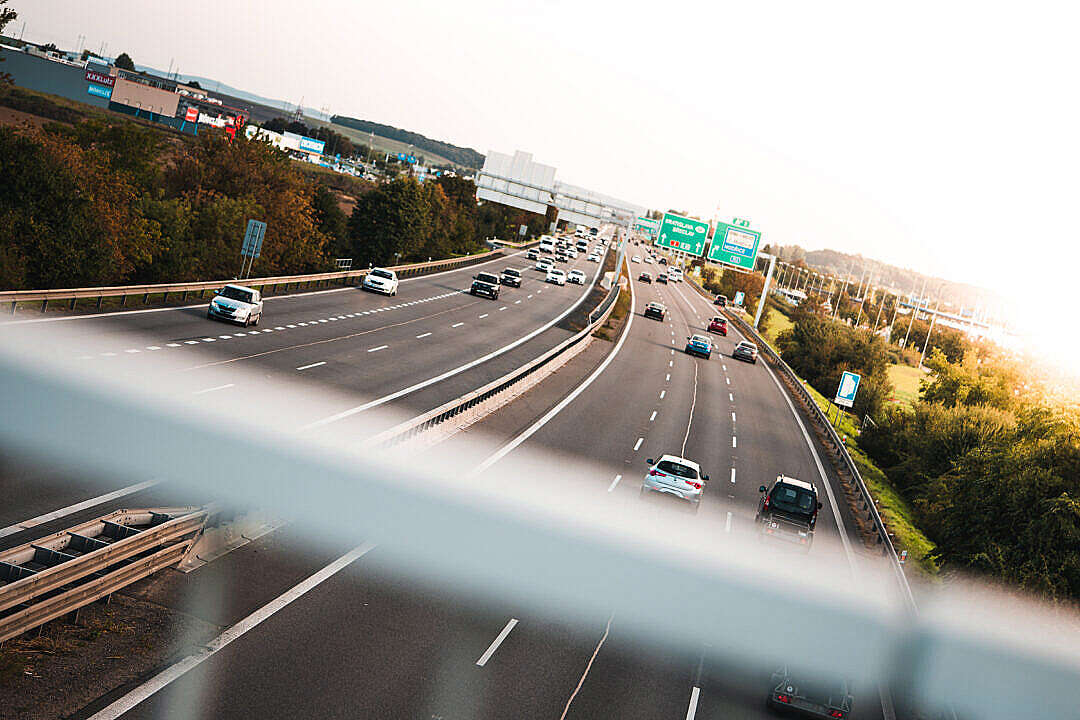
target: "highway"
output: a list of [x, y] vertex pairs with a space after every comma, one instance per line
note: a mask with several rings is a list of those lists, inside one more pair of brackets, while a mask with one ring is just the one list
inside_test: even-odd
[[[274, 561], [258, 554], [261, 541], [242, 549], [210, 574], [229, 588], [224, 595], [247, 598], [216, 618], [223, 624], [237, 623], [228, 643], [183, 672], [128, 687], [86, 708], [83, 717], [165, 718], [175, 716], [177, 709], [199, 707], [199, 715], [219, 717], [542, 718], [755, 718], [769, 716], [762, 705], [768, 673], [717, 660], [716, 647], [677, 648], [646, 644], [621, 630], [618, 618], [601, 614], [572, 621], [524, 610], [492, 597], [464, 596], [436, 585], [418, 586], [401, 581], [376, 546], [314, 551], [300, 533], [292, 540], [309, 573], [323, 575], [300, 596], [284, 581], [269, 585], [258, 564]], [[751, 531], [760, 486], [781, 473], [816, 482], [823, 505], [814, 552], [836, 549], [857, 565], [862, 554], [850, 514], [827, 465], [820, 465], [807, 420], [793, 408], [763, 362], [751, 366], [729, 358], [738, 334], [715, 338], [719, 351], [708, 361], [683, 354], [686, 334], [703, 331], [714, 309], [686, 285], [645, 285], [634, 281], [635, 314], [614, 358], [605, 367], [601, 353], [585, 354], [581, 361], [454, 439], [457, 443], [478, 437], [503, 450], [489, 457], [484, 472], [497, 474], [515, 452], [546, 453], [561, 472], [569, 472], [612, 506], [643, 502], [638, 493], [646, 459], [669, 451], [698, 461], [711, 478], [696, 516], [662, 498], [645, 500], [659, 513], [686, 513], [687, 521], [709, 525], [719, 543], [729, 534]], [[857, 696], [854, 718], [883, 717], [876, 689], [863, 689]], [[649, 299], [666, 303], [669, 313], [663, 322], [643, 318], [640, 311]], [[263, 617], [257, 609], [279, 592], [288, 600]], [[798, 555], [778, 549], [778, 562], [797, 562]], [[702, 598], [687, 598], [686, 613], [701, 607]], [[325, 565], [337, 553], [344, 560]]]
[[[401, 281], [397, 296], [387, 297], [353, 287], [268, 297], [259, 327], [238, 327], [207, 319], [205, 303], [183, 307], [158, 308], [0, 324], [0, 335], [6, 343], [34, 342], [36, 329], [60, 322], [79, 339], [79, 352], [67, 358], [73, 367], [94, 363], [120, 378], [138, 374], [162, 355], [184, 368], [177, 377], [178, 391], [211, 406], [222, 399], [241, 399], [286, 379], [333, 393], [340, 407], [314, 416], [296, 415], [297, 429], [353, 423], [367, 408], [386, 407], [404, 418], [419, 414], [477, 387], [534, 358], [573, 334], [563, 320], [588, 294], [604, 263], [588, 262], [584, 254], [560, 267], [582, 269], [587, 275], [586, 286], [548, 284], [521, 251], [477, 265]], [[69, 526], [72, 521], [136, 503], [181, 501], [159, 485], [124, 494], [131, 486], [107, 488], [103, 502], [94, 503], [104, 492], [90, 483], [50, 481], [48, 472], [35, 468], [0, 469], [0, 493], [10, 501], [0, 507], [0, 546], [10, 546], [43, 530]], [[503, 287], [497, 302], [466, 293], [476, 271], [500, 272], [505, 267], [523, 268], [522, 288]], [[232, 368], [256, 371], [262, 387], [251, 387], [253, 372], [244, 373], [248, 387], [227, 377]], [[66, 511], [29, 532], [20, 532], [19, 523]], [[215, 380], [204, 379], [211, 370]]]

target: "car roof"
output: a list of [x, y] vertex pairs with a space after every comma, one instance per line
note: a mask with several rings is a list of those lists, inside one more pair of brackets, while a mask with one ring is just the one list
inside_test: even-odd
[[648, 302], [648, 306], [654, 307], [665, 308], [665, 306], [660, 302], [654, 301]]
[[700, 334], [693, 334], [691, 337], [691, 342], [697, 341], [706, 343], [711, 345], [711, 341], [707, 337]]
[[812, 491], [816, 493], [816, 488], [812, 483], [786, 476], [778, 475], [776, 479], [778, 483], [782, 483]]
[[694, 461], [670, 454], [663, 454], [657, 461], [657, 465], [661, 462], [668, 461], [676, 462], [680, 464], [685, 465], [694, 469], [700, 473], [700, 465]]
[[754, 347], [755, 348], [757, 347], [755, 343], [745, 340], [738, 342], [738, 345]]
[[507, 268], [502, 271], [505, 273], [513, 272], [514, 273], [520, 273], [519, 269], [513, 268]]
[[583, 271], [579, 269], [574, 269], [570, 271], [570, 274], [580, 274], [584, 275]]
[[726, 322], [726, 319], [721, 316], [714, 316], [711, 321], [714, 322]]
[[227, 284], [223, 287], [233, 288], [245, 291], [251, 292], [255, 292], [253, 288], [236, 284]]

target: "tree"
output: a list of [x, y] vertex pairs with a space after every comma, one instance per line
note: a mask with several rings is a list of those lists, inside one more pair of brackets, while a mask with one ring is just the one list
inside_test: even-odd
[[123, 52], [114, 60], [114, 65], [118, 68], [130, 71], [135, 71], [135, 66], [133, 61], [129, 55], [125, 52]]
[[[0, 35], [2, 35], [5, 27], [12, 21], [18, 17], [17, 13], [14, 9], [2, 7], [7, 4], [8, 0], [0, 0]], [[0, 72], [0, 89], [6, 85], [11, 84], [12, 80], [10, 74]], [[0, 63], [5, 59], [0, 57]]]
[[201, 86], [199, 82], [194, 80], [186, 83], [189, 87], [199, 89], [201, 89]]

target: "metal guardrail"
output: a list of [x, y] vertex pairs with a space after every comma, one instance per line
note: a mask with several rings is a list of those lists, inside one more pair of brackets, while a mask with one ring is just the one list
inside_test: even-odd
[[[887, 530], [877, 509], [875, 501], [842, 439], [797, 374], [756, 330], [736, 314], [724, 307], [724, 310], [745, 336], [753, 338], [762, 354], [790, 381], [789, 386], [795, 388], [814, 419], [825, 432], [827, 443], [853, 478], [861, 497], [862, 510], [867, 511], [866, 519], [873, 523], [878, 544], [882, 545], [882, 553], [888, 557], [909, 608], [913, 611], [917, 608], [911, 589]], [[687, 284], [691, 285], [697, 292], [712, 303], [713, 297], [691, 279]]]
[[[231, 280], [222, 280], [181, 283], [38, 290], [0, 291], [0, 303], [11, 303], [11, 314], [15, 313], [18, 303], [41, 302], [41, 312], [45, 312], [50, 301], [69, 301], [69, 309], [73, 311], [79, 299], [96, 299], [98, 309], [106, 297], [121, 297], [121, 307], [125, 306], [128, 297], [142, 295], [144, 304], [149, 304], [149, 296], [163, 294], [166, 301], [170, 294], [179, 293], [183, 302], [190, 293], [197, 293], [201, 299], [206, 291], [217, 289], [230, 282], [242, 282], [245, 286], [257, 288], [265, 294], [267, 289], [288, 291], [290, 285], [310, 287], [339, 280], [347, 285], [352, 280], [359, 280], [368, 273], [368, 269], [248, 279], [243, 281]], [[397, 273], [399, 277], [406, 278], [458, 267], [464, 267], [486, 261], [504, 255], [506, 251], [502, 248], [465, 257], [388, 267]]]
[[207, 509], [184, 507], [116, 511], [38, 540], [0, 552], [0, 597], [0, 643], [85, 606], [159, 570], [179, 563], [203, 527], [208, 515]]
[[477, 389], [450, 401], [432, 410], [389, 429], [367, 440], [364, 446], [386, 448], [412, 439], [425, 432], [474, 408], [482, 403], [503, 392], [550, 363], [557, 357], [583, 341], [606, 321], [613, 310], [621, 288], [616, 277], [616, 281], [603, 300], [589, 315], [589, 324], [573, 336], [526, 364]]

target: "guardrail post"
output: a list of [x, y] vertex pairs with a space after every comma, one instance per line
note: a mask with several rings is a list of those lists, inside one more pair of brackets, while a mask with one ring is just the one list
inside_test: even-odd
[[145, 293], [143, 299], [144, 305], [149, 304], [150, 293]]
[[187, 297], [188, 295], [188, 291], [184, 291], [181, 298], [181, 302], [186, 302]]
[[45, 313], [47, 308], [48, 300], [43, 300], [41, 308], [41, 313]]
[[76, 306], [77, 300], [76, 298], [72, 298], [70, 302], [69, 308], [70, 312], [74, 310]]
[[99, 309], [101, 308], [103, 300], [103, 295], [99, 295], [98, 300], [97, 298], [96, 308]]
[[120, 306], [121, 308], [126, 307], [127, 294], [121, 296], [121, 302]]
[[11, 306], [11, 314], [14, 315], [16, 314], [17, 305], [17, 301], [12, 301]]
[[163, 299], [162, 300], [163, 302], [167, 302], [169, 293], [167, 292], [166, 291], [163, 295]]

